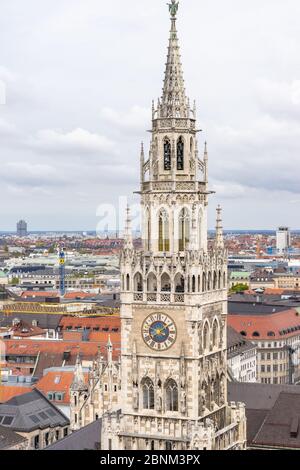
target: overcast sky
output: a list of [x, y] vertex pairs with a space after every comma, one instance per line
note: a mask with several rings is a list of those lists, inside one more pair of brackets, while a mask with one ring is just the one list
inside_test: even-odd
[[[25, 217], [31, 230], [61, 229], [66, 230], [95, 229], [97, 224], [97, 207], [104, 203], [117, 203], [119, 196], [130, 196], [139, 186], [139, 157], [140, 141], [149, 142], [151, 100], [160, 96], [169, 34], [169, 15], [165, 0], [0, 0], [0, 79], [6, 86], [6, 104], [0, 104], [0, 177], [1, 187], [0, 230], [14, 230], [17, 219]], [[224, 208], [224, 227], [228, 229], [272, 229], [283, 224], [300, 229], [300, 26], [300, 0], [181, 0], [178, 18], [178, 27], [187, 93], [191, 100], [196, 99], [198, 111], [198, 125], [203, 131], [200, 136], [199, 149], [208, 140], [210, 187], [218, 193], [211, 197], [209, 225], [214, 226], [215, 207], [219, 202]]]

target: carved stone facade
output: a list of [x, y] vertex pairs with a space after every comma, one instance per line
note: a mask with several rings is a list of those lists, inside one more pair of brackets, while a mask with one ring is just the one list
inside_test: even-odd
[[110, 338], [107, 345], [107, 360], [104, 360], [99, 351], [98, 356], [88, 374], [88, 379], [86, 382], [83, 372], [80, 357], [77, 358], [75, 369], [74, 378], [70, 392], [70, 427], [73, 432], [102, 417], [104, 413], [119, 406], [119, 401], [121, 385], [120, 367], [120, 363], [112, 361], [112, 346]]
[[138, 252], [133, 249], [129, 209], [127, 217], [125, 243], [121, 258], [121, 386], [120, 403], [103, 413], [102, 449], [244, 449], [246, 440], [244, 404], [227, 404], [226, 318], [227, 312], [227, 253], [224, 248], [220, 207], [217, 211], [216, 238], [213, 250], [207, 250], [208, 158], [206, 145], [203, 160], [198, 157], [195, 105], [192, 110], [185, 93], [176, 26], [177, 3], [173, 0], [170, 5], [171, 17], [171, 28], [162, 99], [152, 109], [152, 135], [149, 157], [146, 162], [143, 146], [140, 159], [143, 249]]

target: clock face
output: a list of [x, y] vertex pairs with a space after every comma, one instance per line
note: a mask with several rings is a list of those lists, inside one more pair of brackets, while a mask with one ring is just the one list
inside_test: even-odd
[[175, 343], [177, 334], [176, 326], [174, 322], [168, 315], [161, 313], [153, 313], [147, 317], [143, 323], [142, 328], [142, 334], [144, 341], [151, 349], [155, 350], [160, 351], [168, 349]]

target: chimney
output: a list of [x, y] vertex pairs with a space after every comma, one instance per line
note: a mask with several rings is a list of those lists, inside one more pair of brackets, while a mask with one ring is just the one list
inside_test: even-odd
[[293, 438], [297, 438], [298, 434], [299, 426], [299, 418], [298, 416], [294, 416], [292, 419], [291, 425], [290, 428], [290, 437]]

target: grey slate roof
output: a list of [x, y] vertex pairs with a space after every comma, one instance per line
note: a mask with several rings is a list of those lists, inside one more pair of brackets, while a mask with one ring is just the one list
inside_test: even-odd
[[243, 302], [232, 301], [228, 300], [228, 314], [231, 315], [260, 315], [272, 314], [283, 311], [287, 310], [289, 308], [286, 306], [271, 305], [261, 304], [263, 303]]
[[18, 434], [9, 428], [4, 426], [0, 426], [0, 450], [6, 450], [11, 448], [15, 446], [26, 442], [26, 438]]
[[300, 387], [293, 385], [276, 385], [272, 384], [250, 383], [232, 382], [228, 382], [228, 401], [242, 402], [246, 404], [246, 409], [261, 410], [270, 410], [274, 405], [281, 392], [293, 393], [300, 394]]
[[[228, 401], [239, 401], [244, 402], [246, 406], [247, 428], [247, 436], [248, 446], [253, 447], [263, 447], [268, 448], [275, 447], [283, 449], [286, 448], [295, 448], [300, 449], [300, 387], [296, 385], [274, 385], [255, 383], [248, 383], [228, 382]], [[295, 436], [291, 436], [291, 431], [296, 428]]]
[[228, 358], [230, 358], [243, 353], [250, 350], [255, 349], [256, 349], [256, 345], [247, 340], [235, 330], [230, 326], [228, 324], [227, 329], [227, 352]]
[[47, 447], [45, 450], [97, 450], [100, 446], [101, 437], [102, 419], [95, 421], [79, 430], [74, 432], [68, 436]]
[[59, 426], [63, 427], [69, 425], [69, 419], [38, 390], [34, 389], [33, 391], [15, 397], [0, 405], [0, 424], [8, 427], [13, 430], [23, 432], [29, 432], [36, 429], [42, 429], [48, 427], [54, 427]]
[[43, 329], [52, 329], [56, 330], [58, 328], [62, 315], [58, 314], [58, 315], [53, 314], [49, 315], [45, 314], [23, 314], [15, 312], [8, 316], [4, 315], [0, 313], [0, 322], [2, 327], [11, 327], [14, 319], [17, 318], [22, 321], [29, 323], [36, 320], [39, 327]]
[[300, 389], [298, 394], [293, 393], [281, 392], [275, 404], [266, 417], [252, 442], [253, 445], [259, 445], [284, 448], [295, 448], [300, 449], [300, 435], [299, 430], [300, 408]]

